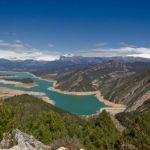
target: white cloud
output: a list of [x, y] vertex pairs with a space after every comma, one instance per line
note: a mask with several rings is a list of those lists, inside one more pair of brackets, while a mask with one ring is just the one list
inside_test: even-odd
[[99, 48], [87, 49], [77, 50], [75, 54], [75, 55], [79, 55], [89, 57], [106, 57], [121, 56], [126, 56], [141, 57], [150, 58], [150, 48], [148, 47], [149, 48], [143, 47], [133, 47], [125, 46], [127, 47], [111, 48]]
[[[47, 60], [49, 61], [59, 59], [60, 53], [46, 50], [41, 50], [30, 46], [26, 44], [19, 40], [12, 41], [10, 42], [2, 40], [0, 40], [0, 58], [11, 59], [15, 59], [24, 60], [28, 59], [41, 60]], [[104, 57], [123, 56], [128, 56], [139, 57], [150, 58], [150, 47], [138, 47], [134, 46], [134, 47], [130, 45], [131, 46], [122, 46], [118, 48], [113, 48], [99, 47], [88, 49], [82, 49], [75, 51], [74, 51], [73, 55], [65, 55], [67, 56], [71, 56], [76, 55], [80, 56], [93, 57]], [[49, 46], [52, 47], [52, 46], [53, 45]]]
[[51, 48], [56, 47], [52, 44], [50, 43], [49, 42], [48, 47]]
[[15, 59], [24, 60], [28, 59], [41, 60], [50, 60], [48, 61], [54, 60], [59, 58], [59, 56], [53, 53], [52, 55], [50, 52], [37, 49], [38, 48], [34, 48], [28, 45], [23, 43], [22, 41], [18, 40], [16, 40], [12, 42], [4, 41], [5, 40], [0, 40], [0, 58], [11, 59]]
[[126, 43], [127, 42], [120, 42], [120, 45], [126, 47], [137, 47], [135, 45]]
[[133, 54], [128, 56], [137, 57], [150, 58], [150, 54], [145, 54], [147, 53], [143, 54], [145, 53], [141, 54]]
[[18, 40], [14, 40], [14, 42], [18, 43], [22, 43], [22, 41]]
[[97, 43], [94, 45], [100, 47], [105, 46], [109, 44], [107, 42], [103, 42], [101, 43]]

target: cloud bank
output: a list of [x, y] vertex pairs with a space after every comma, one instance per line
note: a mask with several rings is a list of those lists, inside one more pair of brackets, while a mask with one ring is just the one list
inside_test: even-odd
[[25, 44], [21, 41], [19, 40], [15, 40], [11, 42], [3, 41], [5, 40], [0, 40], [0, 58], [8, 59], [13, 60], [24, 60], [29, 59], [40, 60], [51, 61], [59, 58], [59, 56], [54, 54], [52, 54], [48, 51], [45, 51], [37, 49], [32, 47], [27, 44]]
[[[8, 59], [13, 60], [24, 60], [28, 59], [39, 60], [51, 61], [54, 60], [59, 59], [60, 55], [60, 53], [48, 50], [41, 50], [33, 47], [27, 44], [26, 44], [19, 40], [15, 40], [10, 42], [2, 40], [0, 40], [0, 58]], [[109, 57], [120, 56], [125, 57], [129, 56], [134, 57], [139, 57], [150, 58], [150, 48], [148, 47], [137, 47], [133, 45], [131, 45], [127, 44], [123, 42], [119, 44], [121, 47], [116, 48], [112, 48], [108, 47], [108, 48], [102, 46], [104, 46], [108, 44], [106, 43], [98, 43], [98, 45], [94, 48], [88, 49], [84, 49], [76, 50], [70, 55], [71, 57], [75, 55], [75, 56], [94, 57]], [[54, 45], [52, 44], [48, 44], [49, 48], [54, 48]]]
[[115, 48], [105, 48], [99, 47], [101, 48], [85, 49], [77, 50], [75, 53], [75, 55], [79, 55], [87, 57], [112, 57], [116, 56], [129, 57], [127, 56], [135, 57], [139, 57], [150, 58], [150, 48], [144, 47], [137, 47], [133, 46], [135, 47], [129, 46], [121, 46], [123, 47]]

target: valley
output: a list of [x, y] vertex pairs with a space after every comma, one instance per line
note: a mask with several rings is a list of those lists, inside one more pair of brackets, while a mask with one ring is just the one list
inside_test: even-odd
[[[143, 148], [148, 149], [150, 136], [148, 132], [150, 127], [147, 125], [149, 121], [150, 109], [149, 105], [150, 77], [150, 63], [146, 62], [123, 62], [111, 60], [95, 63], [91, 63], [87, 64], [80, 61], [76, 63], [77, 58], [72, 63], [71, 58], [65, 58], [65, 64], [63, 57], [63, 62], [58, 61], [58, 66], [53, 69], [53, 65], [57, 62], [49, 62], [49, 64], [54, 64], [46, 70], [41, 71], [41, 68], [34, 70], [34, 74], [20, 70], [22, 72], [8, 71], [0, 71], [0, 95], [2, 99], [0, 104], [6, 112], [7, 108], [13, 112], [7, 120], [11, 121], [10, 125], [8, 121], [6, 128], [3, 128], [2, 122], [0, 126], [2, 130], [0, 134], [1, 139], [3, 138], [2, 133], [8, 131], [13, 137], [13, 134], [20, 134], [20, 136], [27, 136], [29, 140], [28, 143], [30, 146], [30, 135], [33, 135], [35, 144], [39, 141], [46, 145], [41, 144], [37, 146], [52, 149], [56, 149], [63, 146], [80, 149], [94, 150], [99, 148], [104, 149], [139, 149]], [[4, 111], [0, 112], [0, 116], [4, 115]], [[13, 127], [11, 125], [13, 120], [15, 123]], [[5, 146], [0, 144], [0, 147], [7, 147]], [[72, 141], [75, 144], [68, 144]], [[138, 136], [140, 131], [142, 135]], [[11, 144], [10, 147], [16, 146]], [[141, 145], [138, 144], [140, 141]]]
[[104, 99], [106, 99], [114, 103], [126, 105], [127, 106], [126, 111], [130, 111], [135, 110], [146, 101], [149, 97], [149, 89], [150, 91], [149, 82], [150, 78], [149, 76], [150, 70], [149, 72], [150, 65], [149, 63], [141, 62], [126, 63], [122, 63], [115, 61], [110, 61], [98, 64], [93, 64], [86, 67], [80, 68], [74, 71], [70, 70], [62, 71], [60, 70], [52, 77], [50, 73], [46, 73], [48, 75], [42, 74], [42, 76], [48, 79], [52, 78], [56, 80], [57, 81], [55, 85], [55, 91], [64, 92], [68, 92], [72, 93], [79, 92], [96, 92], [96, 91], [100, 92]]
[[[37, 86], [30, 87], [24, 86], [24, 87], [16, 85], [16, 81], [8, 81], [8, 79], [6, 80], [7, 84], [4, 82], [0, 82], [0, 86], [9, 89], [14, 89], [6, 92], [2, 92], [2, 95], [7, 96], [5, 97], [12, 95], [14, 92], [14, 95], [19, 95], [22, 93], [26, 93], [35, 95], [43, 97], [44, 101], [46, 99], [51, 101], [52, 104], [55, 104], [55, 106], [63, 109], [70, 112], [81, 115], [90, 115], [94, 114], [102, 108], [107, 106], [102, 102], [100, 97], [99, 100], [96, 98], [95, 93], [88, 93], [90, 94], [85, 93], [77, 95], [75, 94], [66, 94], [50, 90], [48, 89], [53, 86], [53, 82], [50, 82], [46, 80], [42, 80], [42, 79], [37, 77], [30, 73], [24, 72], [4, 72], [7, 73], [5, 74], [10, 73], [16, 76], [16, 78], [27, 78], [27, 77], [32, 79], [36, 85]], [[3, 72], [2, 72], [3, 74], [5, 73]], [[2, 90], [5, 91], [5, 89]], [[85, 107], [82, 106], [87, 106]]]

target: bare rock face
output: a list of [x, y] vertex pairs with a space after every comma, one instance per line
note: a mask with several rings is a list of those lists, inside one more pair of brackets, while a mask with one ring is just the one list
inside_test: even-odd
[[50, 146], [47, 146], [42, 143], [34, 138], [33, 136], [26, 134], [21, 132], [21, 131], [17, 129], [15, 130], [11, 133], [5, 133], [3, 139], [0, 144], [0, 149], [9, 150], [50, 150]]
[[[16, 129], [17, 130], [14, 130], [10, 133], [4, 133], [3, 138], [3, 139], [0, 143], [0, 150], [69, 150], [68, 146], [61, 146], [62, 145], [64, 145], [59, 141], [57, 142], [60, 142], [56, 144], [58, 144], [61, 145], [57, 147], [53, 147], [45, 145], [39, 141], [37, 140], [32, 136], [22, 132], [20, 130]], [[72, 149], [73, 150], [78, 150], [76, 149], [84, 150], [81, 148], [75, 148], [79, 145], [76, 143], [78, 145], [73, 145], [72, 143], [72, 147], [75, 147], [70, 149]]]
[[131, 107], [126, 110], [128, 112], [134, 111], [139, 107], [143, 105], [145, 101], [147, 101], [150, 97], [150, 90], [145, 93], [139, 98], [135, 101]]

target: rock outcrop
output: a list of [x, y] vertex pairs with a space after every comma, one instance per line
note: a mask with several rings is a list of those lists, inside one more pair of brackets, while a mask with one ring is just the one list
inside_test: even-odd
[[[2, 141], [0, 143], [0, 150], [69, 150], [69, 148], [67, 147], [61, 146], [61, 144], [64, 145], [60, 142], [59, 144], [60, 146], [55, 148], [50, 146], [45, 145], [39, 141], [35, 139], [32, 135], [29, 135], [20, 131], [21, 130], [16, 129], [9, 133], [4, 133]], [[71, 149], [74, 150], [76, 150], [76, 148]], [[82, 148], [79, 150], [83, 150]]]
[[42, 143], [34, 138], [33, 136], [27, 134], [20, 131], [20, 130], [17, 129], [15, 130], [11, 133], [5, 133], [3, 139], [0, 144], [0, 149], [7, 150], [50, 150], [50, 146], [47, 146]]

